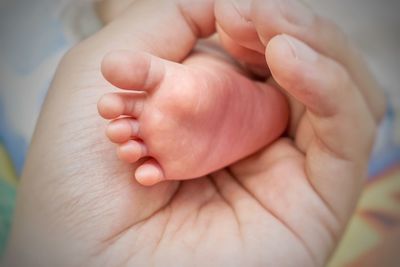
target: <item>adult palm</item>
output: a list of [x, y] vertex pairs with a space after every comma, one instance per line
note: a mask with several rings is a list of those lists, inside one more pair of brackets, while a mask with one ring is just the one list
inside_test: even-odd
[[[13, 230], [5, 262], [13, 266], [267, 266], [301, 266], [322, 265], [334, 248], [355, 203], [366, 164], [365, 159], [355, 161], [363, 151], [357, 148], [357, 154], [339, 154], [327, 146], [332, 141], [330, 129], [339, 127], [335, 116], [317, 117], [310, 112], [302, 113], [306, 127], [299, 126], [293, 138], [282, 138], [259, 153], [226, 169], [202, 178], [180, 182], [166, 182], [150, 188], [140, 186], [132, 179], [133, 167], [117, 161], [103, 134], [104, 122], [98, 118], [94, 105], [100, 96], [113, 89], [100, 75], [100, 62], [105, 53], [114, 49], [140, 49], [171, 60], [180, 61], [186, 57], [199, 37], [206, 36], [214, 32], [213, 1], [182, 1], [177, 4], [172, 1], [136, 1], [123, 16], [72, 50], [62, 61], [52, 85], [37, 127], [20, 186]], [[361, 103], [354, 112], [339, 112], [339, 120], [349, 115], [356, 119], [369, 110]], [[375, 124], [368, 120], [362, 120], [362, 129], [373, 129]], [[290, 87], [280, 75], [276, 75], [277, 81], [289, 91]], [[157, 21], [146, 15], [158, 9]], [[176, 25], [176, 31], [171, 32], [166, 26]], [[132, 26], [127, 35], [126, 26], [128, 21]], [[321, 139], [321, 133], [328, 134], [328, 139]], [[364, 143], [368, 144], [373, 138], [369, 135]], [[172, 45], [166, 45], [172, 40], [180, 40]], [[347, 127], [342, 134], [347, 137]], [[356, 97], [356, 104], [363, 100]]]

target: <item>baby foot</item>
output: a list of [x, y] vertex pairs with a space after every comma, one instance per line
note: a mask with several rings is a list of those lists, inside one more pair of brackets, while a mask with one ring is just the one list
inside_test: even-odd
[[117, 51], [106, 56], [102, 64], [102, 73], [111, 84], [126, 91], [107, 94], [101, 98], [98, 104], [99, 113], [103, 118], [112, 120], [106, 131], [109, 139], [118, 145], [117, 152], [119, 159], [131, 163], [140, 161], [134, 175], [142, 185], [151, 185], [167, 179], [180, 180], [199, 177], [226, 166], [253, 153], [274, 140], [283, 132], [287, 124], [288, 108], [284, 96], [271, 86], [250, 80], [241, 74], [230, 64], [211, 55], [199, 52], [192, 55], [181, 64], [168, 61], [140, 52]]

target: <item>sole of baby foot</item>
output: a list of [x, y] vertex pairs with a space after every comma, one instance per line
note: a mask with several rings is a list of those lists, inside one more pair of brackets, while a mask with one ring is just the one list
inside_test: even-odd
[[121, 160], [132, 163], [145, 158], [150, 158], [136, 168], [135, 178], [143, 185], [150, 185], [166, 180], [183, 180], [202, 176], [224, 167], [255, 152], [280, 136], [286, 127], [288, 116], [288, 108], [285, 97], [276, 89], [266, 84], [253, 81], [236, 71], [236, 67], [204, 53], [194, 54], [181, 64], [171, 62], [140, 52], [121, 51], [107, 56], [103, 62], [103, 75], [113, 85], [124, 90], [103, 96], [98, 104], [99, 113], [103, 118], [113, 120], [107, 128], [107, 134], [110, 140], [118, 145], [118, 155]]

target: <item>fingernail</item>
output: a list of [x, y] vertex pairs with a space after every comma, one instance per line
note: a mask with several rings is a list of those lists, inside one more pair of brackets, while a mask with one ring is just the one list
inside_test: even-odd
[[289, 22], [303, 26], [307, 26], [311, 24], [313, 20], [314, 16], [314, 13], [309, 6], [308, 6], [301, 0], [276, 0], [278, 1], [280, 10]]
[[313, 62], [317, 61], [318, 57], [318, 55], [314, 50], [304, 43], [292, 37], [285, 34], [282, 34], [283, 39], [287, 42], [291, 49], [295, 58], [300, 60], [309, 62]]

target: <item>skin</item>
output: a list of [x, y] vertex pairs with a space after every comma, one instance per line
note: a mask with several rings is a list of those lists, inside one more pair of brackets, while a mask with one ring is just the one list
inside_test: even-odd
[[[95, 104], [99, 97], [112, 89], [100, 76], [100, 61], [110, 50], [134, 48], [178, 63], [186, 58], [198, 37], [211, 34], [214, 29], [214, 3], [210, 1], [181, 2], [184, 17], [173, 1], [136, 1], [126, 13], [94, 36], [73, 49], [61, 62], [39, 121], [19, 189], [16, 213], [11, 238], [5, 260], [5, 266], [295, 266], [323, 266], [336, 246], [358, 198], [366, 171], [367, 162], [378, 121], [383, 114], [384, 104], [368, 95], [380, 95], [377, 87], [359, 82], [373, 77], [352, 54], [352, 50], [337, 37], [337, 28], [318, 23], [314, 28], [307, 28], [308, 34], [303, 38], [296, 33], [289, 22], [278, 28], [277, 21], [287, 20], [282, 13], [267, 1], [255, 0], [249, 10], [256, 30], [265, 44], [265, 54], [269, 69], [276, 81], [292, 98], [293, 121], [291, 138], [283, 138], [256, 154], [219, 172], [194, 180], [179, 182], [165, 182], [152, 187], [142, 187], [131, 178], [135, 167], [123, 164], [110, 153], [112, 146], [104, 137], [102, 131], [104, 123], [97, 115]], [[325, 43], [327, 39], [312, 38], [316, 26], [334, 41]], [[157, 21], [146, 15], [149, 11], [159, 10]], [[293, 37], [269, 34], [269, 31], [290, 33]], [[173, 47], [165, 46], [167, 37], [177, 41]], [[120, 29], [128, 22], [130, 26], [129, 35]], [[335, 51], [334, 55], [320, 48], [329, 47]], [[176, 25], [173, 32], [166, 30], [167, 25]], [[218, 24], [225, 25], [221, 18], [216, 11]], [[263, 14], [274, 13], [265, 22]], [[296, 41], [302, 49], [292, 50]], [[351, 64], [346, 64], [338, 58], [347, 58]], [[226, 33], [233, 37], [233, 32], [225, 29]], [[301, 126], [303, 119], [308, 126]]]
[[164, 180], [181, 180], [200, 177], [229, 165], [236, 161], [252, 154], [273, 141], [282, 134], [288, 123], [288, 107], [284, 95], [276, 88], [268, 84], [251, 80], [239, 72], [236, 66], [217, 53], [212, 43], [209, 41], [204, 43], [181, 64], [167, 61], [141, 52], [115, 51], [105, 57], [102, 63], [102, 73], [111, 84], [127, 90], [104, 95], [97, 105], [101, 116], [107, 119], [113, 119], [106, 130], [109, 139], [118, 144], [117, 152], [120, 159], [128, 163], [141, 162], [135, 172], [135, 177], [142, 185], [152, 185]]

